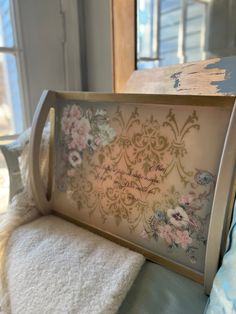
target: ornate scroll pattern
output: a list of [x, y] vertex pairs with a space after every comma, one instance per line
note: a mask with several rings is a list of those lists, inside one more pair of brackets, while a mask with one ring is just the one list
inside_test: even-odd
[[130, 170], [136, 164], [136, 160], [133, 157], [132, 153], [130, 153], [130, 149], [132, 146], [132, 142], [129, 136], [129, 131], [133, 131], [131, 130], [139, 126], [141, 122], [140, 121], [139, 114], [137, 108], [132, 112], [130, 116], [126, 122], [121, 111], [119, 107], [118, 107], [115, 115], [113, 118], [113, 122], [117, 123], [116, 124], [119, 129], [119, 135], [116, 139], [116, 140], [112, 146], [116, 147], [116, 151], [112, 150], [113, 152], [111, 155], [112, 164], [115, 166], [119, 165], [120, 161], [124, 160], [126, 167]]
[[[186, 141], [191, 132], [200, 130], [199, 120], [195, 110], [180, 125], [173, 110], [169, 110], [163, 122], [152, 114], [144, 120], [136, 107], [129, 115], [124, 116], [124, 112], [118, 106], [114, 115], [110, 118], [105, 110], [83, 109], [77, 105], [67, 106], [63, 110], [61, 120], [61, 150], [64, 167], [59, 182], [63, 182], [69, 198], [73, 200], [77, 205], [78, 210], [87, 210], [89, 217], [100, 215], [101, 220], [104, 224], [110, 219], [114, 219], [116, 225], [126, 224], [131, 232], [138, 232], [139, 236], [147, 240], [156, 242], [160, 240], [170, 248], [183, 249], [189, 257], [191, 261], [195, 263], [195, 253], [199, 246], [206, 243], [209, 215], [209, 204], [211, 203], [214, 189], [214, 176], [208, 171], [193, 169], [187, 169], [183, 159], [190, 153], [186, 146]], [[173, 173], [177, 174], [179, 181], [178, 187], [164, 184]]]
[[171, 109], [167, 116], [167, 120], [163, 124], [163, 126], [171, 128], [172, 132], [174, 136], [168, 149], [168, 150], [173, 157], [166, 170], [165, 176], [172, 172], [174, 167], [176, 168], [182, 181], [185, 186], [192, 181], [188, 180], [193, 176], [193, 172], [189, 171], [186, 171], [184, 166], [182, 162], [182, 158], [188, 153], [185, 146], [185, 138], [187, 134], [192, 129], [200, 130], [200, 126], [198, 123], [198, 119], [195, 109], [193, 112], [186, 120], [182, 127], [180, 128], [176, 120], [175, 115]]
[[166, 150], [169, 145], [167, 137], [161, 134], [161, 128], [159, 122], [151, 115], [150, 119], [144, 122], [141, 126], [140, 132], [135, 133], [132, 138], [132, 144], [134, 147], [134, 151], [133, 158], [136, 164], [142, 164], [142, 168], [146, 176], [153, 164], [158, 164], [162, 162]]

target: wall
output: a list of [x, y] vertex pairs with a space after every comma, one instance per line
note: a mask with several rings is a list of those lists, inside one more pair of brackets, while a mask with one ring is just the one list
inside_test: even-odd
[[103, 92], [112, 92], [112, 60], [111, 37], [110, 4], [110, 0], [88, 0], [84, 1], [82, 0], [82, 4], [84, 15], [84, 36], [85, 54], [84, 63], [87, 64], [83, 67], [84, 85], [84, 90]]
[[[28, 102], [24, 104], [30, 110], [27, 110], [29, 125], [40, 96], [44, 89], [75, 90], [81, 90], [81, 85], [83, 90], [103, 92], [112, 92], [112, 60], [111, 37], [110, 8], [110, 0], [75, 0], [70, 0], [69, 4], [67, 0], [43, 0], [37, 1], [27, 0], [15, 1], [18, 5], [18, 10], [21, 33], [22, 48], [25, 66], [25, 86]], [[76, 1], [78, 4], [78, 12], [79, 24], [75, 21], [76, 16], [72, 14]], [[80, 82], [80, 72], [82, 77], [82, 85]], [[78, 49], [74, 48], [78, 42]]]
[[33, 113], [43, 89], [65, 89], [65, 76], [64, 67], [63, 42], [64, 38], [63, 28], [60, 10], [61, 10], [61, 5], [60, 0], [42, 0], [38, 1], [26, 0], [22, 0], [18, 2], [19, 19], [21, 24], [22, 38], [22, 43], [24, 56], [26, 79], [28, 87], [29, 116], [32, 118]]

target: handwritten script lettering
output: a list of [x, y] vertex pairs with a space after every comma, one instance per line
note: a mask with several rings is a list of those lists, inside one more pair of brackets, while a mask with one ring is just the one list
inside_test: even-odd
[[151, 190], [148, 190], [148, 187], [140, 187], [136, 185], [132, 182], [129, 182], [126, 180], [122, 182], [115, 181], [114, 183], [119, 187], [117, 188], [122, 189], [126, 187], [128, 188], [132, 188], [137, 190], [141, 192], [145, 192], [149, 194], [153, 194], [155, 193]]
[[[114, 179], [114, 183], [119, 189], [128, 188], [132, 188], [139, 191], [140, 192], [144, 192], [153, 194], [155, 192], [148, 190], [149, 186], [147, 187], [141, 187], [134, 183], [135, 182], [130, 182], [126, 179], [124, 179], [124, 176], [137, 179], [140, 180], [145, 180], [151, 183], [159, 184], [160, 180], [155, 176], [156, 177], [152, 176], [153, 177], [146, 176], [136, 171], [130, 170], [126, 171], [115, 167], [93, 164], [93, 168], [94, 167], [99, 170], [103, 170], [104, 172], [103, 174], [99, 173], [97, 174], [96, 179], [97, 179], [104, 181], [105, 180], [104, 173], [108, 172], [115, 176], [120, 175], [122, 176], [122, 180], [118, 181]], [[155, 164], [151, 166], [150, 166], [149, 170], [152, 174], [156, 172], [165, 172], [166, 169], [161, 165], [159, 164]]]

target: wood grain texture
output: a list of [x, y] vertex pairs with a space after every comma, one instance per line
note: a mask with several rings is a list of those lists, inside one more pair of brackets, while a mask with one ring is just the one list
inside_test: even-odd
[[236, 56], [231, 56], [233, 57], [217, 58], [208, 60], [189, 63], [167, 67], [144, 70], [134, 71], [127, 83], [124, 91], [127, 93], [141, 93], [164, 94], [193, 95], [236, 95]]
[[111, 0], [111, 12], [112, 34], [112, 57], [113, 79], [113, 92], [122, 92], [124, 88], [127, 81], [133, 72], [135, 68], [135, 49], [136, 51], [135, 42], [135, 0]]
[[[225, 236], [224, 231], [227, 235], [229, 226], [227, 226], [228, 218], [232, 216], [232, 204], [235, 197], [236, 177], [235, 171], [236, 157], [235, 137], [236, 129], [236, 103], [235, 101], [226, 136], [218, 172], [213, 201], [210, 222], [209, 226], [206, 252], [204, 284], [206, 293], [209, 294], [211, 290], [213, 281], [219, 266], [220, 258], [220, 253], [225, 252]], [[219, 251], [223, 250], [223, 252]]]

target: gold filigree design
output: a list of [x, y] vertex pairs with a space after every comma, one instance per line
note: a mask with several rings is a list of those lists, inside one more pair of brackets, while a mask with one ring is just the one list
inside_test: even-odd
[[[187, 117], [176, 115], [173, 109], [166, 111], [162, 108], [159, 116], [142, 111], [136, 107], [132, 111], [118, 106], [113, 115], [103, 109], [93, 110], [73, 107], [72, 109], [66, 106], [61, 132], [59, 138], [61, 158], [59, 163], [63, 169], [58, 169], [58, 189], [61, 185], [70, 198], [77, 204], [77, 209], [81, 211], [90, 219], [103, 224], [114, 223], [118, 228], [124, 227], [128, 230], [149, 241], [155, 250], [156, 244], [160, 239], [170, 248], [182, 248], [193, 263], [196, 258], [195, 252], [206, 243], [209, 218], [209, 206], [213, 197], [215, 177], [209, 171], [187, 168], [188, 156], [191, 152], [188, 144], [191, 139], [190, 135], [192, 131], [200, 131], [199, 117], [194, 109]], [[73, 108], [74, 116], [73, 122], [68, 114]], [[80, 117], [80, 128], [76, 122], [76, 115]], [[71, 134], [70, 128], [75, 128], [79, 132]], [[85, 133], [82, 143], [80, 135]], [[81, 145], [78, 149], [75, 145]]]
[[171, 161], [168, 165], [165, 172], [165, 177], [169, 175], [173, 170], [175, 168], [176, 168], [181, 179], [185, 187], [189, 183], [191, 183], [191, 179], [193, 175], [193, 171], [187, 171], [184, 166], [182, 159], [184, 156], [188, 154], [185, 143], [185, 136], [189, 133], [191, 129], [200, 130], [200, 126], [198, 122], [198, 118], [195, 109], [192, 114], [188, 116], [182, 127], [180, 128], [176, 120], [176, 117], [171, 108], [167, 116], [166, 120], [163, 124], [163, 127], [168, 127], [172, 130], [173, 138], [168, 149], [168, 153], [169, 151], [172, 157], [173, 157]]
[[133, 158], [136, 164], [142, 164], [142, 168], [146, 176], [150, 169], [154, 163], [160, 163], [163, 159], [164, 153], [169, 144], [167, 137], [162, 135], [160, 131], [160, 125], [158, 121], [151, 116], [141, 127], [140, 132], [134, 134], [131, 141], [134, 148], [133, 154]]
[[[130, 115], [130, 116], [126, 122], [123, 116], [123, 114], [120, 108], [118, 107], [116, 112], [112, 120], [113, 122], [117, 124], [120, 132], [119, 135], [111, 145], [112, 154], [110, 156], [113, 166], [118, 165], [122, 159], [123, 160], [124, 160], [126, 165], [129, 170], [134, 166], [136, 162], [133, 157], [129, 150], [132, 145], [132, 144], [131, 140], [129, 136], [129, 132], [132, 128], [136, 128], [141, 124], [137, 107]], [[116, 150], [112, 150], [115, 146]]]
[[[131, 230], [135, 230], [140, 224], [145, 225], [149, 217], [154, 203], [158, 205], [157, 196], [161, 192], [160, 183], [167, 178], [170, 173], [176, 169], [184, 185], [193, 181], [193, 171], [186, 171], [181, 159], [188, 154], [185, 144], [185, 137], [192, 129], [199, 130], [198, 118], [195, 111], [187, 117], [181, 128], [178, 124], [175, 115], [171, 109], [167, 115], [165, 121], [161, 123], [152, 115], [143, 122], [137, 107], [126, 118], [123, 111], [118, 107], [114, 115], [110, 118], [116, 131], [116, 138], [108, 145], [100, 147], [95, 153], [84, 152], [82, 164], [77, 168], [74, 176], [67, 177], [66, 182], [68, 192], [70, 196], [77, 204], [78, 210], [82, 209], [87, 210], [90, 217], [99, 212], [104, 224], [112, 216], [118, 226], [125, 220]], [[158, 172], [152, 170], [153, 165], [161, 163], [167, 160], [169, 161], [164, 172]], [[121, 168], [123, 172], [117, 171]], [[167, 128], [170, 132], [166, 133]]]

